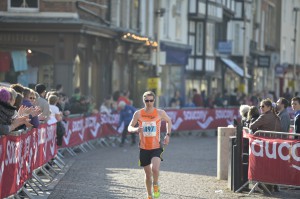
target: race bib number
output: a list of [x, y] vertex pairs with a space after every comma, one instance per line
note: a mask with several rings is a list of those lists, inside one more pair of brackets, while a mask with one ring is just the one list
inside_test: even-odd
[[143, 135], [146, 137], [152, 137], [156, 136], [156, 122], [144, 122], [142, 123], [143, 131]]

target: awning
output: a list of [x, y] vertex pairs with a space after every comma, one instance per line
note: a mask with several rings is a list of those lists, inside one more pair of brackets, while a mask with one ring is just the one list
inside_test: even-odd
[[[236, 63], [229, 59], [225, 58], [221, 58], [222, 62], [236, 73], [240, 76], [243, 77], [244, 75], [244, 70], [236, 64]], [[247, 78], [250, 78], [251, 76], [247, 74], [246, 73]]]
[[161, 51], [166, 51], [166, 64], [169, 65], [184, 65], [182, 66], [188, 65], [188, 58], [192, 50], [192, 47], [188, 45], [170, 42], [161, 41], [160, 43], [160, 47]]

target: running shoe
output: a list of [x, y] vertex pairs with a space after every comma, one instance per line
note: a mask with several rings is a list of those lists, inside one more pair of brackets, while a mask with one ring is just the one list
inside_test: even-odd
[[153, 197], [152, 196], [148, 196], [147, 199], [153, 199]]
[[153, 185], [154, 198], [159, 198], [160, 196], [160, 190], [159, 185]]

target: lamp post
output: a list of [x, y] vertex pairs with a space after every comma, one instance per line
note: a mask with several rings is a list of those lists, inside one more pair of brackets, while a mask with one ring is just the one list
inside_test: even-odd
[[296, 91], [296, 84], [297, 86], [296, 78], [297, 80], [296, 69], [296, 55], [297, 47], [296, 49], [297, 43], [297, 15], [299, 10], [300, 12], [300, 8], [298, 7], [294, 7], [293, 12], [295, 12], [295, 18], [294, 35], [294, 40], [293, 38], [294, 44], [294, 49], [293, 66], [293, 85], [294, 95]]

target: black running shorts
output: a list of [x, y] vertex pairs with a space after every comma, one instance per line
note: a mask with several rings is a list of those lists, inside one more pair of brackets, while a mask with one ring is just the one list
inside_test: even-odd
[[151, 164], [151, 159], [154, 157], [158, 157], [163, 161], [162, 155], [163, 153], [163, 148], [160, 148], [151, 150], [140, 149], [139, 166], [142, 166], [143, 167]]

